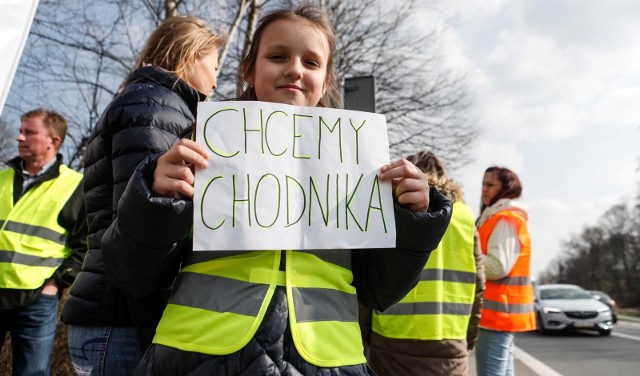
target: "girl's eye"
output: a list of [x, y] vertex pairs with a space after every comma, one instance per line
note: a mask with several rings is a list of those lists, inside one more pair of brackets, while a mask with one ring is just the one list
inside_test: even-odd
[[280, 61], [284, 59], [284, 55], [280, 54], [274, 54], [269, 56], [269, 59], [276, 61]]
[[313, 60], [308, 60], [307, 59], [306, 64], [316, 67], [320, 67], [320, 64], [317, 62]]

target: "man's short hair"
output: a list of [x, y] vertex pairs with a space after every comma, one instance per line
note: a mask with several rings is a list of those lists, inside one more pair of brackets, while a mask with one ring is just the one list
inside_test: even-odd
[[21, 117], [21, 121], [29, 119], [38, 117], [42, 118], [44, 124], [48, 131], [51, 136], [56, 136], [60, 138], [60, 143], [59, 148], [63, 143], [66, 135], [67, 129], [67, 122], [65, 118], [61, 115], [53, 110], [49, 110], [41, 108], [40, 108], [24, 113]]

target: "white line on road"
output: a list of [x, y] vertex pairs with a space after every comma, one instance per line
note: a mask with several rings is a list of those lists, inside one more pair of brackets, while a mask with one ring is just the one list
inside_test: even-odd
[[518, 347], [514, 345], [514, 353], [515, 357], [521, 361], [529, 368], [540, 376], [562, 376], [562, 375]]
[[629, 339], [631, 340], [640, 341], [640, 336], [631, 335], [622, 333], [614, 332], [612, 332], [611, 335], [614, 336], [621, 338]]

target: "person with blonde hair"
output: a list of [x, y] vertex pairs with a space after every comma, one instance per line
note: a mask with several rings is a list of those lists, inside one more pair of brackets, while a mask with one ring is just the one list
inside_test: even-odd
[[[161, 153], [171, 148], [176, 141], [191, 130], [196, 118], [197, 103], [206, 99], [217, 86], [218, 49], [226, 38], [209, 29], [202, 20], [192, 16], [181, 15], [167, 19], [152, 32], [138, 57], [133, 71], [128, 75], [121, 90], [103, 112], [89, 138], [84, 160], [84, 183], [90, 232], [89, 247], [84, 263], [62, 312], [62, 320], [69, 326], [68, 344], [74, 367], [78, 375], [125, 375], [132, 374], [143, 352], [149, 344], [167, 300], [172, 277], [177, 271], [177, 264], [168, 272], [164, 281], [147, 280], [148, 284], [153, 286], [146, 299], [137, 299], [128, 295], [114, 285], [105, 271], [102, 252], [102, 235], [118, 214], [118, 203], [129, 178], [138, 164], [148, 155]], [[136, 272], [143, 275], [147, 272], [142, 269]]]
[[471, 209], [464, 201], [463, 192], [459, 184], [449, 177], [442, 162], [430, 151], [422, 151], [406, 158], [427, 174], [429, 185], [435, 187], [454, 203], [451, 221], [439, 245], [431, 254], [418, 283], [400, 302], [383, 311], [371, 310], [366, 307], [360, 316], [364, 339], [368, 349], [368, 363], [379, 376], [426, 374], [431, 375], [463, 376], [468, 372], [468, 355], [475, 345], [485, 281], [480, 246]]

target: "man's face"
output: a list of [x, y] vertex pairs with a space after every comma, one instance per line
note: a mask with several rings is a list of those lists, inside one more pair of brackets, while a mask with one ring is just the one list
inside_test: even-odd
[[51, 136], [46, 128], [41, 117], [33, 117], [24, 120], [21, 124], [20, 131], [16, 139], [18, 142], [18, 152], [20, 157], [27, 162], [40, 162], [44, 163], [53, 158], [56, 154], [56, 140], [59, 137]]

